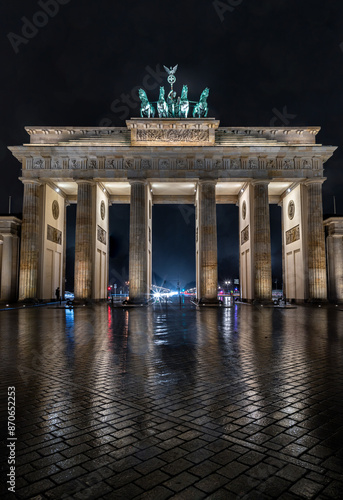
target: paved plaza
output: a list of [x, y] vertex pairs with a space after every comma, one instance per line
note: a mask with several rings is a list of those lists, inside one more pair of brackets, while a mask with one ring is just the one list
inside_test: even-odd
[[[1, 416], [2, 464], [1, 497], [27, 499], [172, 499], [342, 499], [343, 495], [343, 312], [339, 307], [301, 307], [286, 309], [239, 305], [229, 308], [196, 308], [190, 304], [159, 304], [146, 308], [123, 309], [100, 304], [71, 310], [50, 306], [0, 311]], [[14, 386], [16, 391], [16, 496], [6, 490], [6, 475], [9, 471], [7, 440], [7, 386]]]

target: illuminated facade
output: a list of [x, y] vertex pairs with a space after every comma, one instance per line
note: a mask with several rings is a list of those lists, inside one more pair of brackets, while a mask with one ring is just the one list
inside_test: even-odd
[[21, 220], [14, 216], [9, 215], [7, 216], [0, 216], [0, 301], [12, 302], [16, 301], [18, 293], [18, 282], [19, 260], [19, 250], [20, 234]]
[[244, 300], [271, 301], [272, 288], [269, 203], [279, 204], [282, 208], [283, 267], [284, 289], [287, 298], [299, 300], [325, 300], [327, 296], [325, 246], [322, 212], [323, 165], [332, 155], [336, 147], [315, 144], [319, 127], [274, 128], [270, 127], [219, 127], [219, 122], [212, 118], [132, 118], [125, 128], [88, 127], [26, 127], [31, 143], [9, 148], [22, 165], [22, 180], [24, 186], [23, 226], [22, 231], [19, 299], [51, 299], [58, 286], [63, 292], [65, 271], [66, 205], [77, 202], [75, 265], [75, 297], [81, 300], [105, 298], [107, 293], [109, 244], [108, 223], [109, 204], [130, 203], [130, 301], [140, 302], [148, 296], [151, 284], [152, 232], [152, 205], [161, 203], [194, 204], [196, 208], [196, 272], [198, 301], [215, 304], [217, 297], [217, 255], [216, 204], [236, 204], [239, 208], [239, 238], [241, 295]]

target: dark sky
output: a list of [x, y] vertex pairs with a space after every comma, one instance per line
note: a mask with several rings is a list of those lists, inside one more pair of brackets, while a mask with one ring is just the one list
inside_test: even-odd
[[[177, 85], [188, 83], [191, 99], [196, 98], [206, 85], [210, 87], [209, 115], [219, 119], [222, 126], [267, 126], [271, 124], [283, 126], [322, 126], [317, 142], [341, 147], [327, 163], [325, 173], [328, 179], [323, 188], [324, 211], [329, 214], [333, 209], [333, 196], [336, 196], [337, 211], [343, 213], [343, 171], [342, 167], [343, 132], [343, 2], [316, 0], [224, 0], [220, 3], [209, 0], [176, 0], [172, 3], [159, 0], [132, 1], [38, 0], [2, 2], [0, 19], [2, 72], [1, 76], [0, 155], [1, 183], [0, 214], [8, 211], [8, 195], [12, 196], [12, 212], [20, 212], [22, 204], [22, 185], [17, 179], [20, 174], [20, 165], [6, 149], [7, 145], [18, 145], [28, 141], [24, 125], [124, 126], [124, 117], [138, 116], [139, 108], [135, 101], [123, 102], [136, 86], [142, 86], [146, 75], [162, 66], [179, 64]], [[156, 206], [154, 210], [154, 270], [159, 279], [175, 280], [179, 278], [186, 284], [194, 279], [194, 219], [190, 216], [186, 222], [182, 207]], [[219, 206], [218, 211], [219, 277], [223, 279], [237, 275], [238, 255], [237, 207]], [[128, 207], [111, 207], [111, 262], [114, 279], [127, 273], [128, 232], [122, 222], [128, 219]], [[272, 230], [273, 274], [279, 278], [281, 261], [279, 228], [280, 210], [272, 206]], [[151, 100], [157, 99], [157, 89], [148, 91]], [[215, 5], [225, 7], [222, 13], [216, 11]], [[50, 13], [42, 16], [43, 6]], [[71, 221], [74, 209], [69, 209]], [[67, 245], [73, 246], [71, 236]]]

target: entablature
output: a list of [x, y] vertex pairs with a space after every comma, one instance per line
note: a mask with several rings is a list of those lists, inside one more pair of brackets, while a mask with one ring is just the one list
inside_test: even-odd
[[32, 171], [32, 176], [39, 175], [42, 170], [51, 172], [52, 176], [67, 175], [68, 172], [74, 172], [76, 176], [78, 171], [87, 172], [91, 175], [96, 171], [100, 175], [126, 176], [132, 171], [144, 173], [157, 172], [163, 176], [167, 172], [171, 172], [176, 176], [183, 176], [189, 172], [199, 175], [203, 172], [215, 172], [218, 177], [232, 177], [246, 174], [260, 176], [264, 174], [269, 177], [274, 175], [281, 176], [291, 173], [295, 176], [306, 177], [320, 176], [323, 172], [323, 163], [331, 157], [336, 148], [330, 146], [259, 148], [191, 148], [183, 149], [177, 148], [152, 148], [148, 151], [144, 148], [123, 148], [119, 151], [111, 148], [92, 149], [20, 146], [9, 148], [17, 159], [22, 162], [23, 171]]
[[30, 136], [30, 144], [71, 145], [81, 144], [94, 145], [125, 146], [133, 146], [138, 143], [143, 147], [147, 147], [151, 144], [162, 145], [162, 143], [184, 147], [196, 145], [208, 145], [214, 147], [229, 144], [275, 144], [279, 143], [315, 145], [316, 137], [321, 127], [219, 127], [219, 121], [212, 118], [192, 118], [184, 119], [158, 118], [133, 118], [126, 122], [128, 127], [64, 127], [42, 126], [29, 126], [24, 128]]

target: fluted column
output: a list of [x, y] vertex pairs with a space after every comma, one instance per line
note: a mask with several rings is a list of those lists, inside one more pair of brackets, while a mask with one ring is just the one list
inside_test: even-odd
[[67, 236], [66, 238], [67, 232], [67, 206], [69, 206], [69, 202], [68, 201], [64, 199], [64, 228], [63, 235], [64, 233], [63, 240], [63, 247], [62, 276], [62, 286], [61, 295], [64, 300], [65, 293], [66, 283], [66, 242]]
[[0, 269], [1, 280], [0, 300], [15, 301], [18, 299], [18, 283], [19, 261], [19, 242], [18, 231], [22, 222], [15, 217], [7, 216], [1, 218], [0, 223]]
[[92, 181], [78, 181], [77, 209], [76, 220], [75, 251], [75, 265], [74, 292], [76, 300], [88, 300], [92, 298], [92, 280], [93, 258], [93, 207], [94, 187]]
[[253, 183], [254, 193], [254, 216], [253, 220], [254, 230], [254, 246], [253, 250], [254, 256], [254, 300], [261, 302], [268, 302], [272, 300], [272, 280], [271, 257], [270, 224], [269, 208], [268, 189], [268, 181], [257, 181]]
[[216, 180], [200, 180], [198, 188], [199, 192], [199, 268], [200, 278], [198, 281], [200, 285], [200, 289], [198, 292], [198, 298], [200, 303], [218, 303], [218, 281], [217, 258], [217, 235], [216, 212]]
[[148, 268], [147, 247], [147, 229], [148, 225], [147, 216], [147, 182], [144, 180], [130, 180], [131, 187], [130, 210], [130, 236], [129, 259], [129, 281], [130, 285], [129, 298], [130, 302], [135, 303], [141, 303], [146, 301], [148, 297], [148, 277], [147, 272]]
[[38, 272], [39, 260], [40, 232], [39, 202], [40, 194], [40, 183], [36, 181], [30, 181], [24, 180], [23, 219], [22, 223], [21, 242], [20, 272], [19, 289], [19, 300], [33, 299], [37, 299]]
[[326, 241], [327, 251], [327, 259], [328, 289], [328, 295], [330, 300], [337, 302], [343, 303], [343, 217], [334, 216], [326, 220], [325, 224], [328, 228], [328, 236]]
[[306, 182], [307, 187], [308, 221], [308, 289], [310, 301], [323, 300], [327, 299], [326, 263], [325, 250], [325, 237], [323, 223], [322, 192], [322, 187], [323, 179], [318, 180], [311, 180]]

